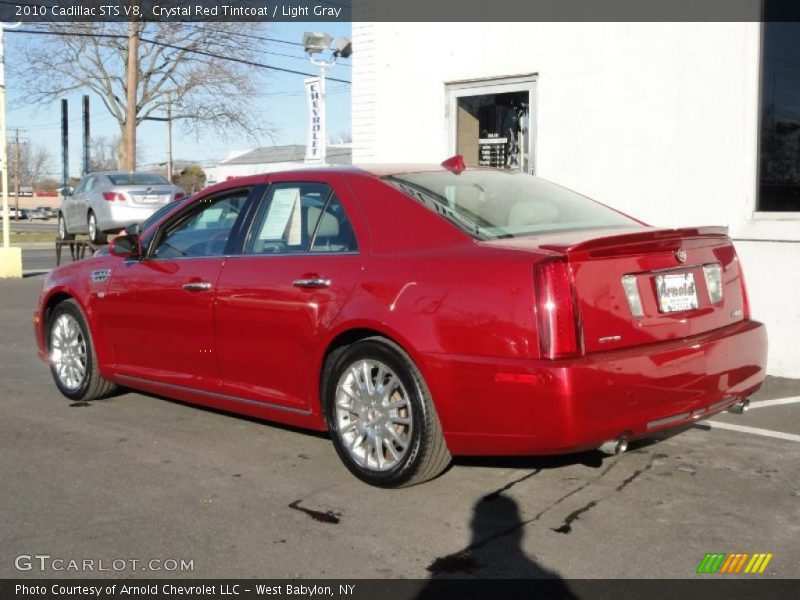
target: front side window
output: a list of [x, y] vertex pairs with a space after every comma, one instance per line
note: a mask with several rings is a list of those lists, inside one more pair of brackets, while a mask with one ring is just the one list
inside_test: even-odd
[[258, 211], [246, 249], [248, 254], [276, 254], [315, 252], [339, 252], [356, 250], [357, 246], [351, 225], [337, 197], [328, 185], [317, 183], [280, 183], [271, 186]]
[[169, 225], [158, 241], [153, 254], [155, 258], [174, 258], [220, 256], [225, 254], [228, 241], [237, 221], [243, 213], [249, 190], [245, 189], [226, 195], [203, 199], [198, 201], [200, 208], [192, 207], [186, 216]]
[[614, 227], [641, 227], [640, 223], [588, 198], [542, 179], [517, 172], [477, 170], [457, 173], [445, 171], [406, 173], [387, 177], [386, 181], [448, 220], [477, 239], [508, 238], [559, 231]]

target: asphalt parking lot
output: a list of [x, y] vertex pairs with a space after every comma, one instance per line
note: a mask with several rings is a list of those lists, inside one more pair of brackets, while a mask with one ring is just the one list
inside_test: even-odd
[[[30, 319], [43, 277], [31, 276], [19, 281], [0, 281], [1, 392], [4, 405], [0, 422], [0, 577], [127, 577], [392, 578], [469, 577], [658, 578], [733, 577], [694, 574], [706, 552], [774, 553], [765, 573], [748, 577], [800, 577], [800, 382], [770, 379], [746, 415], [726, 414], [654, 443], [636, 445], [624, 455], [612, 458], [593, 453], [554, 458], [460, 460], [438, 480], [406, 490], [373, 489], [354, 479], [340, 462], [326, 436], [301, 432], [133, 392], [92, 403], [70, 403], [57, 392], [46, 366], [36, 359]], [[145, 571], [140, 566], [103, 572], [16, 570], [16, 556], [39, 554], [67, 560], [192, 560], [192, 571]]]

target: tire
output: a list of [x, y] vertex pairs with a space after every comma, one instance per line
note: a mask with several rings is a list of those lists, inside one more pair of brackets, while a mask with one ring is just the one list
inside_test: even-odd
[[93, 212], [89, 212], [88, 219], [88, 231], [91, 242], [96, 245], [106, 244], [108, 238], [107, 234], [99, 230], [95, 214]]
[[347, 468], [359, 479], [374, 486], [390, 488], [411, 486], [436, 478], [452, 461], [430, 393], [418, 368], [398, 345], [384, 338], [372, 337], [357, 342], [343, 350], [332, 354], [327, 364], [322, 384], [325, 414], [335, 449]]
[[116, 385], [102, 378], [99, 373], [91, 335], [82, 311], [74, 300], [65, 300], [56, 306], [48, 322], [47, 331], [47, 345], [50, 358], [51, 374], [60, 392], [69, 399], [77, 401], [86, 401], [98, 399], [107, 396], [116, 389]]
[[58, 213], [58, 240], [74, 240], [75, 235], [68, 232], [65, 220], [62, 213]]

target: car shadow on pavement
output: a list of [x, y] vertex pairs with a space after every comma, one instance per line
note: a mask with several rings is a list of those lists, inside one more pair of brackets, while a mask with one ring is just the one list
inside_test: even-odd
[[[463, 579], [464, 592], [480, 592], [469, 579], [542, 579], [547, 581], [542, 591], [547, 591], [552, 597], [565, 598], [576, 598], [559, 575], [539, 564], [533, 556], [526, 554], [522, 547], [522, 540], [525, 533], [525, 525], [516, 501], [505, 495], [485, 496], [474, 505], [471, 523], [471, 542], [467, 547], [453, 554], [436, 558], [426, 569], [431, 573], [429, 580], [416, 598], [428, 598], [441, 597], [441, 592], [448, 590], [452, 592], [452, 581], [448, 581], [447, 588], [442, 580]], [[510, 587], [514, 586], [516, 582], [509, 582]], [[538, 584], [536, 590], [540, 591]]]

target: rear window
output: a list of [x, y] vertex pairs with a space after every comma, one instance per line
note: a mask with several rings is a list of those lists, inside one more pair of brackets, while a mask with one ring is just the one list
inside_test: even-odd
[[517, 172], [478, 170], [455, 173], [447, 171], [406, 173], [383, 178], [389, 183], [450, 221], [477, 239], [510, 238], [559, 231], [617, 227], [640, 227], [640, 223], [586, 197], [539, 178]]
[[115, 186], [134, 185], [171, 185], [167, 179], [160, 175], [152, 173], [125, 173], [123, 174], [115, 174], [107, 176]]

